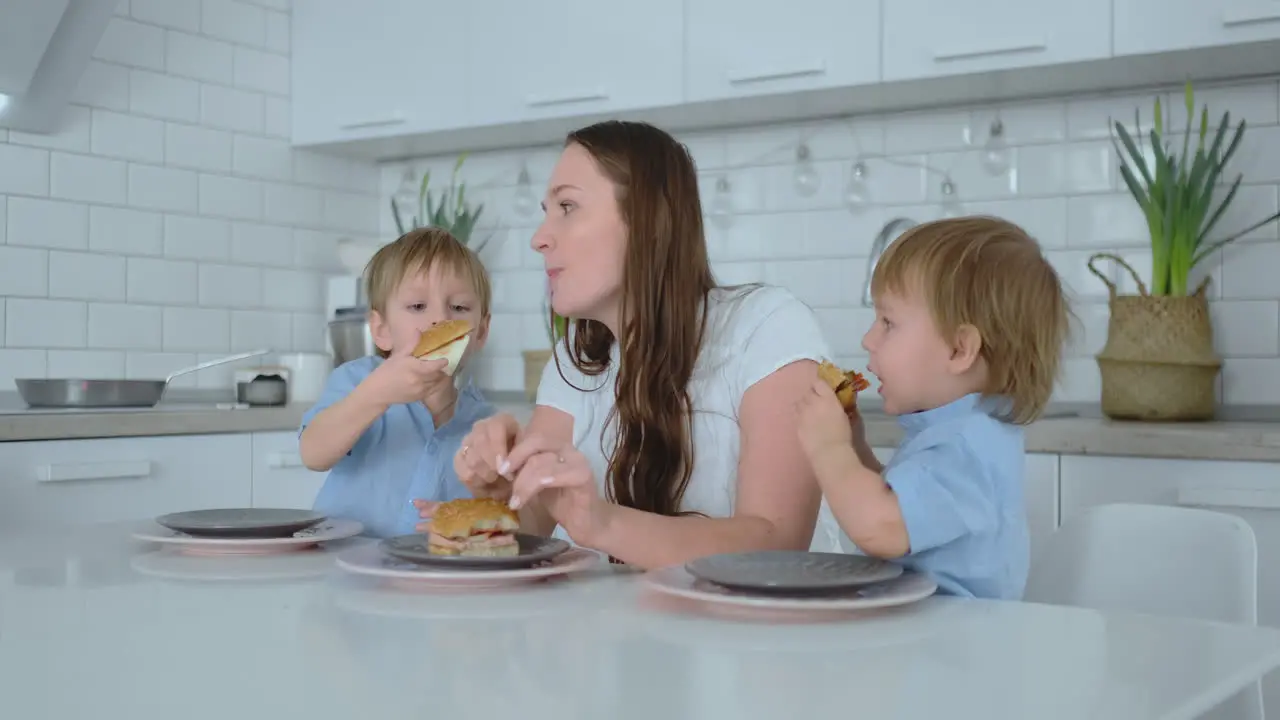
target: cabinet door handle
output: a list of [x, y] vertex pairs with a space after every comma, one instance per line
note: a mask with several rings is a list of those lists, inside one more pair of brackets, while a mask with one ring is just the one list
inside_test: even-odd
[[1265, 23], [1280, 20], [1280, 2], [1264, 1], [1237, 4], [1223, 13], [1222, 26], [1229, 27]]
[[938, 63], [992, 56], [1043, 52], [1048, 48], [1045, 40], [1030, 40], [1025, 42], [1017, 42], [1004, 45], [973, 48], [963, 48], [947, 51], [935, 52], [934, 61]]
[[783, 68], [744, 74], [729, 74], [728, 81], [732, 84], [745, 84], [775, 80], [788, 79], [811, 76], [822, 75], [826, 73], [825, 63], [820, 61], [811, 65], [792, 68]]
[[602, 90], [586, 91], [580, 93], [554, 96], [530, 96], [526, 98], [526, 104], [530, 107], [544, 107], [607, 100], [610, 96]]
[[359, 121], [339, 125], [340, 129], [347, 130], [359, 129], [377, 127], [392, 126], [402, 124], [406, 122], [405, 118], [397, 115], [392, 117]]
[[1177, 503], [1183, 505], [1216, 508], [1261, 509], [1280, 509], [1280, 491], [1267, 489], [1224, 488], [1218, 487], [1180, 487], [1177, 492]]
[[62, 482], [150, 477], [151, 471], [151, 461], [110, 461], [109, 462], [52, 464], [41, 466], [38, 471], [38, 481], [43, 482]]
[[268, 467], [274, 469], [304, 467], [299, 453], [281, 452], [269, 454], [267, 461]]

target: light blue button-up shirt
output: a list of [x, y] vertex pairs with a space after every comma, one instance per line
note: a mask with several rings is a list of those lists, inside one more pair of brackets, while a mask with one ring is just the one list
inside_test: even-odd
[[[475, 422], [496, 412], [476, 387], [469, 382], [459, 393], [453, 417], [438, 430], [429, 411], [422, 403], [395, 404], [367, 428], [348, 453], [330, 471], [315, 500], [314, 509], [327, 515], [357, 520], [364, 524], [367, 536], [384, 537], [413, 533], [420, 517], [412, 499], [444, 501], [472, 496], [453, 471], [453, 460], [462, 440]], [[303, 417], [301, 428], [305, 428], [316, 414], [349, 395], [383, 360], [375, 355], [346, 362], [333, 371], [319, 400]]]
[[995, 599], [1021, 599], [1028, 574], [1029, 540], [1024, 497], [1025, 458], [1024, 429], [994, 418], [997, 402], [973, 393], [939, 408], [898, 417], [906, 435], [883, 473], [886, 481], [896, 493], [909, 537], [910, 551], [902, 564], [932, 576], [945, 594]]

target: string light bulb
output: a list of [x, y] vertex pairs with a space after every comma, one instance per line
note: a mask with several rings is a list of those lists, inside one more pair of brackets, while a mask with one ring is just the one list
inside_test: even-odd
[[993, 176], [1003, 175], [1009, 171], [1010, 165], [1009, 149], [1002, 120], [997, 116], [992, 122], [989, 128], [988, 137], [984, 145], [981, 157], [981, 163], [986, 171]]
[[960, 202], [957, 189], [950, 177], [946, 177], [943, 181], [940, 188], [942, 197], [941, 206], [941, 214], [943, 218], [959, 218], [965, 215], [964, 205]]
[[850, 170], [849, 179], [845, 189], [845, 202], [853, 212], [857, 213], [866, 209], [871, 203], [871, 192], [867, 181], [868, 171], [866, 164], [861, 160], [857, 160]]
[[796, 162], [793, 174], [793, 179], [796, 191], [801, 197], [810, 197], [816, 194], [820, 186], [821, 178], [811, 159], [811, 153], [808, 144], [803, 142], [796, 147]]
[[513, 209], [519, 217], [526, 218], [532, 216], [538, 204], [537, 200], [532, 190], [531, 179], [526, 165], [522, 164], [517, 180], [515, 196], [513, 202]]
[[713, 223], [723, 229], [729, 227], [732, 223], [734, 212], [732, 196], [732, 188], [727, 176], [722, 175], [716, 180], [715, 194], [712, 200], [709, 214]]

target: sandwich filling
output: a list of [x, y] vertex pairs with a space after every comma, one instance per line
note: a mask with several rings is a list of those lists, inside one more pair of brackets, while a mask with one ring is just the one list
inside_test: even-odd
[[519, 554], [519, 545], [514, 533], [520, 528], [517, 514], [506, 505], [491, 499], [472, 499], [468, 498], [447, 502], [440, 505], [433, 516], [428, 533], [428, 545], [430, 553], [440, 555], [483, 556], [496, 557], [513, 556]]
[[854, 371], [843, 371], [830, 362], [824, 361], [819, 365], [819, 375], [833, 390], [843, 407], [847, 410], [852, 408], [855, 404], [857, 393], [870, 387], [870, 383], [861, 374]]

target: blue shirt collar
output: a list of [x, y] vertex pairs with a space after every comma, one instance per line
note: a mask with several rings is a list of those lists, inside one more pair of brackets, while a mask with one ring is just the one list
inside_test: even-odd
[[898, 420], [901, 427], [908, 432], [917, 432], [953, 419], [976, 413], [991, 415], [999, 409], [1002, 403], [998, 397], [985, 397], [980, 393], [970, 393], [942, 406], [899, 416]]

